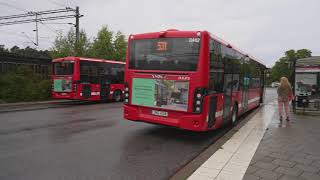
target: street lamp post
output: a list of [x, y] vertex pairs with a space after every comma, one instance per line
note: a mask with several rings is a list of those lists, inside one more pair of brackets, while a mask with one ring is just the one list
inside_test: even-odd
[[293, 93], [294, 99], [292, 100], [293, 112], [296, 113], [296, 97], [295, 90], [296, 82], [295, 84], [296, 78], [295, 79], [296, 69], [296, 59], [294, 59], [293, 62], [293, 79], [292, 77], [293, 81], [292, 83], [293, 91], [292, 89]]

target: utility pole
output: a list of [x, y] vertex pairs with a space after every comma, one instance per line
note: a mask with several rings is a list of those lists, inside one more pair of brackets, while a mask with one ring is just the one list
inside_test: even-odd
[[77, 5], [75, 14], [76, 22], [75, 26], [76, 30], [76, 35], [75, 46], [75, 50], [76, 52], [74, 53], [78, 54], [79, 50], [79, 40], [80, 36], [79, 31], [79, 20], [80, 16], [79, 9], [79, 5], [78, 7]]
[[35, 12], [31, 11], [27, 13], [14, 15], [6, 16], [0, 16], [0, 26], [15, 25], [15, 24], [36, 23], [36, 29], [32, 31], [36, 32], [36, 43], [31, 40], [37, 47], [39, 45], [38, 28], [38, 22], [42, 23], [46, 21], [53, 21], [65, 19], [76, 18], [76, 24], [70, 23], [66, 23], [68, 24], [72, 24], [75, 26], [76, 30], [76, 40], [75, 42], [76, 52], [78, 52], [78, 49], [77, 49], [80, 37], [79, 34], [79, 18], [83, 16], [84, 15], [80, 15], [79, 11], [79, 7], [77, 5], [76, 9], [73, 9], [69, 7], [63, 8], [65, 9], [57, 9], [53, 10], [39, 11]]
[[33, 31], [36, 31], [36, 46], [40, 45], [39, 44], [38, 30], [38, 14], [37, 13], [35, 14], [36, 18], [36, 29]]

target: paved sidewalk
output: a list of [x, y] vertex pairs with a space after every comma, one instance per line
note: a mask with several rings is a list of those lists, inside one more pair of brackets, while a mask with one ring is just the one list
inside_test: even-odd
[[[246, 180], [260, 180], [269, 179], [292, 180], [300, 179], [313, 180], [320, 180], [320, 116], [296, 115], [292, 114], [292, 121], [288, 123], [286, 122], [280, 123], [277, 109], [274, 114], [271, 122], [250, 164], [243, 179]], [[274, 106], [276, 110], [276, 103]]]
[[295, 180], [299, 179], [310, 180], [320, 180], [320, 116], [302, 115], [291, 114], [291, 121], [280, 123], [277, 108], [277, 102], [275, 101], [265, 105], [236, 133], [217, 151], [190, 176], [188, 180], [256, 180], [265, 180], [269, 179], [274, 180]]
[[272, 105], [265, 105], [242, 127], [217, 151], [203, 164], [187, 179], [190, 180], [214, 180], [212, 179], [221, 180], [241, 180], [245, 174], [245, 173], [256, 150], [266, 130], [268, 125], [272, 119], [274, 114], [275, 110]]

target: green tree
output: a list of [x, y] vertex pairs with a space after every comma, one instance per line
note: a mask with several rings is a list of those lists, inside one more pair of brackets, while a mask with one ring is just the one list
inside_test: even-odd
[[272, 81], [279, 81], [280, 78], [284, 76], [287, 77], [289, 77], [290, 73], [289, 67], [287, 66], [289, 66], [287, 58], [283, 57], [281, 58], [280, 58], [272, 68], [271, 71], [271, 77]]
[[52, 58], [56, 58], [70, 56], [80, 56], [98, 58], [104, 59], [125, 60], [126, 53], [127, 43], [125, 36], [119, 31], [115, 34], [105, 26], [101, 28], [92, 42], [88, 38], [85, 31], [81, 30], [80, 35], [79, 42], [77, 46], [75, 44], [76, 36], [74, 30], [72, 29], [65, 35], [59, 34], [56, 38], [51, 49], [51, 54]]
[[90, 49], [91, 43], [86, 34], [84, 30], [81, 30], [79, 34], [78, 50], [76, 51], [75, 55], [78, 56], [87, 56], [89, 55], [89, 51]]
[[75, 43], [73, 41], [73, 33], [70, 31], [69, 31], [67, 36], [63, 36], [60, 32], [56, 38], [53, 44], [53, 48], [52, 46], [51, 51], [52, 58], [56, 58], [63, 57], [71, 55], [74, 55], [74, 44], [71, 43]]
[[84, 30], [81, 30], [79, 34], [79, 42], [77, 46], [75, 44], [76, 40], [76, 36], [75, 32], [73, 28], [72, 27], [65, 37], [63, 34], [59, 34], [56, 38], [51, 49], [51, 54], [52, 58], [56, 58], [68, 56], [85, 56], [89, 55], [89, 51], [91, 44]]
[[5, 48], [5, 46], [4, 45], [0, 45], [0, 52], [5, 53], [11, 53], [17, 55], [28, 57], [45, 58], [50, 58], [50, 55], [48, 50], [38, 50], [34, 48], [32, 48], [28, 46], [24, 48], [21, 48], [17, 46], [14, 46], [9, 49]]
[[299, 49], [301, 50], [297, 50], [296, 54], [296, 58], [299, 59], [309, 57], [311, 57], [312, 53], [310, 50], [306, 49]]
[[10, 48], [10, 52], [16, 54], [20, 54], [21, 51], [19, 47], [15, 45], [16, 46], [14, 46]]
[[289, 62], [293, 62], [296, 58], [296, 51], [293, 49], [289, 50], [285, 52], [285, 57], [283, 58], [286, 58], [282, 60], [287, 60]]
[[96, 58], [107, 59], [113, 59], [115, 52], [115, 50], [113, 46], [113, 32], [109, 30], [107, 26], [103, 26], [99, 31], [96, 38], [95, 38], [90, 51], [90, 55]]
[[4, 45], [0, 45], [0, 52], [9, 52], [9, 50], [7, 48], [6, 49]]
[[127, 42], [125, 36], [119, 31], [118, 31], [115, 36], [114, 45], [115, 52], [114, 57], [115, 60], [125, 61], [126, 55]]
[[310, 50], [306, 49], [300, 49], [296, 51], [292, 49], [285, 52], [285, 56], [280, 58], [271, 69], [271, 73], [270, 80], [273, 81], [279, 81], [280, 78], [284, 76], [292, 80], [293, 76], [293, 62], [298, 59], [302, 58], [311, 57], [312, 52]]

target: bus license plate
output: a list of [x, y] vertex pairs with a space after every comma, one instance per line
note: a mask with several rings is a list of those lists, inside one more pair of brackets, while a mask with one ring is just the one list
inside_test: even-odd
[[168, 116], [168, 112], [155, 110], [152, 110], [152, 114], [158, 116], [162, 116], [167, 117]]
[[64, 93], [61, 93], [62, 96], [66, 96], [68, 94]]

